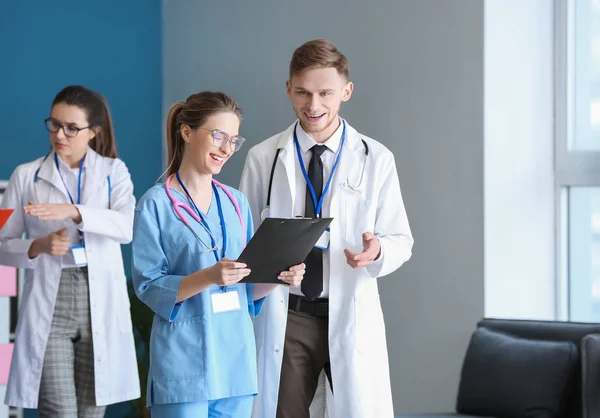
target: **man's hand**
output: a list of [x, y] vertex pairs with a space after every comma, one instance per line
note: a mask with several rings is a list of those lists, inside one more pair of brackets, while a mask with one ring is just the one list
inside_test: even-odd
[[347, 249], [344, 250], [347, 260], [347, 264], [354, 269], [368, 266], [380, 257], [381, 251], [381, 245], [377, 237], [372, 232], [366, 232], [362, 235], [363, 243], [363, 252], [359, 253], [358, 254]]

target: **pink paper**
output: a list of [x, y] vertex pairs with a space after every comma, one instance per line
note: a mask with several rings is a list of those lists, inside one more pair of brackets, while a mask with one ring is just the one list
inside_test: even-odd
[[11, 360], [14, 346], [11, 342], [10, 344], [0, 344], [0, 385], [5, 385], [8, 383], [8, 379]]
[[0, 265], [0, 296], [17, 296], [17, 273], [16, 268], [13, 267], [3, 266]]

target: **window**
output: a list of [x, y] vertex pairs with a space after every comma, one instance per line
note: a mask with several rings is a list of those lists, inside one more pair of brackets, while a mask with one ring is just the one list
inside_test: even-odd
[[557, 206], [559, 256], [560, 288], [559, 313], [561, 320], [600, 322], [600, 0], [556, 0], [556, 162]]

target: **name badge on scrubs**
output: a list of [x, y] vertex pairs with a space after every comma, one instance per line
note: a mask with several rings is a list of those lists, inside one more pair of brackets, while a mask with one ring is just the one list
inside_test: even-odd
[[211, 292], [212, 312], [217, 313], [233, 311], [240, 309], [240, 304], [239, 295], [237, 290], [222, 290], [221, 289]]
[[78, 245], [80, 246], [75, 246], [71, 247], [71, 250], [75, 265], [80, 266], [87, 265], [87, 257], [84, 246]]
[[315, 245], [315, 247], [323, 250], [327, 250], [329, 249], [330, 239], [330, 229], [328, 226], [326, 229], [319, 239]]

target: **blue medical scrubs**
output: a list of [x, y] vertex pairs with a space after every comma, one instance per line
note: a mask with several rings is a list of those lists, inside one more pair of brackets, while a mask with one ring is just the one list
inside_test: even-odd
[[[137, 296], [155, 312], [150, 341], [150, 365], [147, 389], [147, 405], [196, 402], [202, 404], [214, 405], [215, 401], [230, 398], [243, 399], [257, 394], [257, 373], [255, 343], [251, 316], [258, 315], [263, 299], [253, 302], [251, 284], [238, 284], [226, 287], [226, 291], [238, 291], [241, 309], [213, 314], [211, 293], [224, 291], [217, 284], [180, 303], [176, 303], [180, 281], [185, 276], [216, 264], [215, 254], [207, 249], [177, 216], [162, 183], [148, 190], [139, 202], [136, 209], [132, 250], [133, 281]], [[252, 219], [247, 199], [241, 192], [228, 187], [240, 207], [244, 220], [246, 233], [243, 237], [239, 218], [229, 197], [217, 186], [227, 232], [225, 257], [235, 260], [253, 233]], [[205, 218], [222, 257], [223, 237], [216, 199], [213, 192], [212, 204]], [[210, 246], [211, 237], [184, 209], [180, 210], [197, 234]], [[250, 416], [253, 403], [245, 400], [247, 413], [236, 412], [237, 416]], [[171, 188], [174, 198], [190, 205], [185, 196]]]

